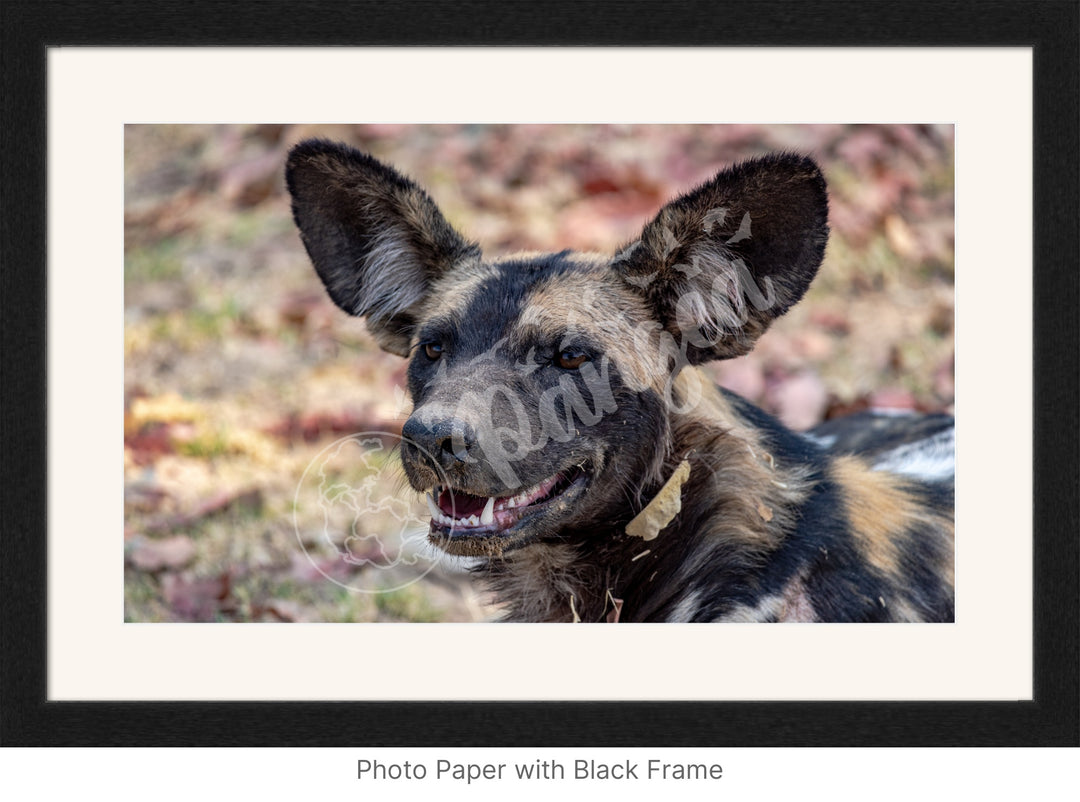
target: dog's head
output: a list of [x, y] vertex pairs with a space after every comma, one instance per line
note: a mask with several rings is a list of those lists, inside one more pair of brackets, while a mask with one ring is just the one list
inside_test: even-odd
[[402, 460], [411, 485], [427, 495], [432, 514], [431, 540], [454, 554], [492, 554], [573, 532], [586, 533], [628, 520], [640, 509], [641, 493], [658, 489], [670, 444], [669, 415], [674, 377], [683, 366], [745, 354], [771, 322], [801, 298], [821, 263], [827, 237], [825, 182], [813, 161], [795, 155], [776, 155], [739, 164], [662, 208], [636, 241], [610, 257], [562, 253], [489, 259], [450, 226], [428, 195], [411, 181], [367, 155], [341, 145], [313, 139], [295, 146], [288, 157], [287, 176], [294, 216], [309, 255], [331, 298], [346, 312], [362, 317], [382, 348], [409, 359], [408, 382], [415, 409], [403, 429]]

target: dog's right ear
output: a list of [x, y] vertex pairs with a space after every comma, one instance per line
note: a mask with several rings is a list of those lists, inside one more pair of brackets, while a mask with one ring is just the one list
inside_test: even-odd
[[646, 299], [662, 326], [682, 345], [691, 364], [746, 354], [772, 322], [800, 300], [816, 274], [824, 255], [828, 234], [828, 200], [825, 179], [815, 162], [802, 155], [783, 153], [750, 160], [722, 171], [701, 186], [667, 204], [644, 229], [640, 239], [616, 257], [613, 264], [623, 279]]
[[334, 303], [350, 314], [366, 317], [367, 326], [383, 349], [407, 357], [418, 306], [427, 295], [431, 282], [463, 259], [479, 256], [479, 247], [464, 240], [446, 221], [433, 201], [420, 187], [377, 160], [352, 148], [321, 140], [307, 140], [293, 147], [287, 159], [286, 180], [292, 199], [292, 212], [308, 254]]

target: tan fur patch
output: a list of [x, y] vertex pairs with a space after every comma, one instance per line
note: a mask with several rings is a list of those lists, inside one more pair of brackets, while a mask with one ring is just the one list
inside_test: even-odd
[[452, 315], [465, 307], [473, 300], [477, 287], [485, 280], [496, 274], [495, 269], [479, 261], [473, 261], [460, 264], [434, 283], [431, 291], [426, 298], [420, 312], [420, 320], [427, 320], [439, 316]]
[[[761, 444], [757, 430], [742, 419], [721, 392], [697, 368], [684, 368], [673, 386], [673, 405], [682, 412], [674, 415], [675, 455], [686, 455], [693, 466], [693, 494], [684, 496], [682, 515], [703, 515], [716, 526], [702, 544], [707, 550], [722, 542], [736, 548], [749, 565], [761, 560], [781, 544], [786, 534], [794, 527], [796, 511], [807, 495], [807, 480], [804, 466], [780, 464]], [[691, 570], [699, 568], [689, 559]]]
[[666, 377], [656, 358], [651, 359], [657, 326], [650, 318], [640, 298], [613, 280], [606, 263], [581, 261], [586, 268], [582, 272], [554, 276], [539, 284], [530, 294], [519, 321], [519, 326], [534, 326], [540, 330], [559, 333], [583, 332], [596, 341], [604, 353], [609, 356], [632, 389], [653, 388]]
[[902, 597], [887, 598], [883, 597], [879, 601], [888, 612], [891, 620], [897, 622], [919, 622], [924, 620], [924, 616], [920, 614], [908, 600]]
[[758, 429], [747, 423], [741, 418], [721, 391], [700, 368], [688, 366], [682, 369], [674, 381], [673, 396], [681, 411], [680, 418], [697, 420], [703, 425], [720, 425], [743, 441], [747, 446], [753, 458], [767, 463], [770, 469], [775, 469], [775, 460], [760, 444]]
[[865, 463], [854, 457], [846, 456], [836, 458], [831, 469], [833, 477], [843, 490], [845, 508], [856, 543], [866, 560], [889, 576], [896, 577], [901, 574], [899, 541], [918, 512], [918, 504], [901, 486], [902, 480], [888, 473], [871, 470]]

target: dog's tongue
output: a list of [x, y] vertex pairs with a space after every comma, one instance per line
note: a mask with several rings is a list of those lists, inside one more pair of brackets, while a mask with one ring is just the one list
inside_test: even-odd
[[442, 490], [438, 500], [438, 506], [446, 514], [460, 519], [475, 515], [479, 516], [487, 503], [487, 497], [476, 496], [459, 491], [452, 492], [447, 488]]

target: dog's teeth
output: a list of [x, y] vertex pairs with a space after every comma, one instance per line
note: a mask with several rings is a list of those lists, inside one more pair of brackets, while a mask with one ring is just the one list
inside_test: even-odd
[[439, 509], [433, 497], [433, 493], [426, 493], [425, 498], [432, 518], [438, 521], [442, 517]]
[[494, 512], [495, 497], [489, 497], [479, 519], [479, 524], [486, 526], [492, 524], [494, 519], [493, 511]]
[[468, 519], [466, 519], [466, 523], [471, 526], [479, 526], [479, 518], [474, 514], [470, 515]]

